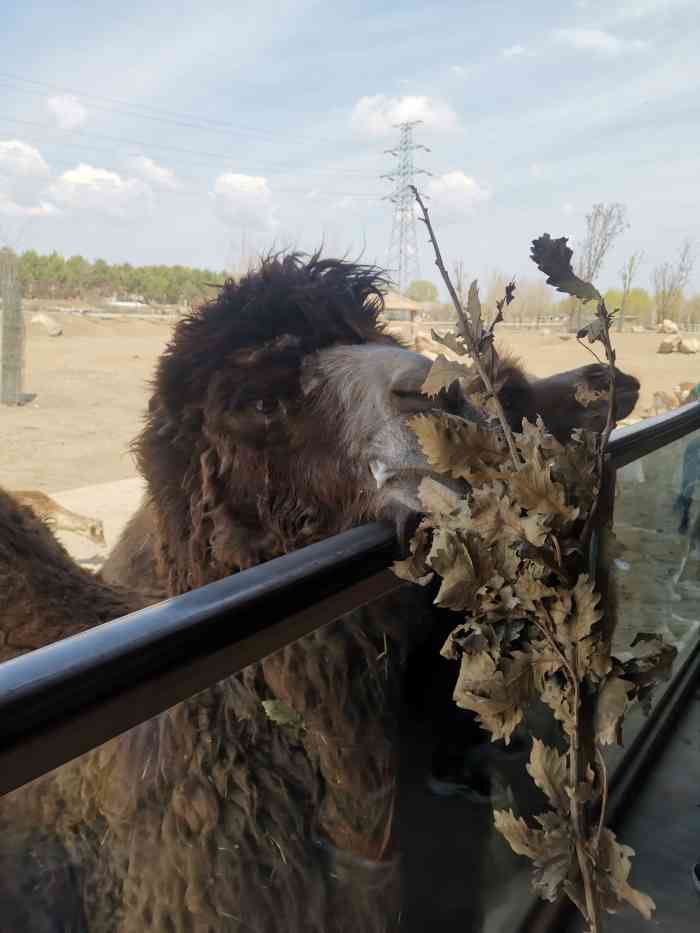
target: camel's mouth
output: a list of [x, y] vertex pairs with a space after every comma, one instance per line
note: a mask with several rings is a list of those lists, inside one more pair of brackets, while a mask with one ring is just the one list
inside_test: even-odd
[[392, 467], [378, 460], [370, 462], [370, 469], [377, 485], [378, 490], [382, 492], [388, 503], [396, 503], [416, 513], [422, 512], [424, 508], [419, 496], [419, 487], [423, 479], [430, 478], [450, 491], [462, 495], [466, 492], [465, 485], [433, 470], [428, 466], [413, 465], [409, 466]]
[[640, 383], [635, 377], [625, 374], [621, 374], [616, 381], [616, 416], [618, 420], [627, 417], [633, 410], [638, 402], [640, 389]]
[[425, 508], [419, 497], [419, 487], [422, 479], [429, 478], [453, 494], [464, 495], [465, 485], [427, 468], [414, 467], [389, 470], [385, 467], [384, 473], [378, 470], [379, 476], [377, 483], [384, 500], [384, 516], [395, 524], [400, 559], [408, 558], [412, 538], [425, 514]]

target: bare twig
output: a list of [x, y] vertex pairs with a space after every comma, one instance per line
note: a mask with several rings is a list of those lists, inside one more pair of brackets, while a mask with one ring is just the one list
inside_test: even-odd
[[518, 471], [521, 467], [521, 463], [514, 440], [512, 432], [490, 377], [482, 363], [479, 347], [458, 295], [452, 283], [448, 272], [444, 264], [437, 240], [429, 216], [428, 211], [416, 187], [410, 186], [416, 200], [423, 214], [422, 220], [426, 226], [435, 255], [435, 263], [440, 272], [460, 321], [462, 334], [467, 342], [476, 369], [486, 390], [487, 396], [493, 399], [497, 417], [504, 434], [514, 468]]
[[509, 306], [514, 299], [515, 295], [515, 280], [511, 279], [505, 286], [504, 297], [496, 302], [496, 306], [497, 312], [488, 328], [486, 332], [486, 339], [493, 340], [495, 328], [497, 324], [503, 321], [503, 308]]
[[594, 357], [598, 363], [602, 365], [602, 361], [592, 348], [587, 345], [584, 341], [577, 337], [577, 343]]
[[600, 748], [596, 745], [596, 754], [598, 759], [599, 767], [600, 780], [602, 787], [602, 797], [600, 815], [595, 839], [594, 852], [598, 853], [601, 834], [604, 827], [607, 815], [608, 793], [608, 788], [607, 767]]
[[609, 369], [608, 407], [606, 423], [600, 438], [597, 454], [597, 473], [599, 481], [597, 492], [594, 498], [581, 535], [581, 547], [585, 554], [597, 514], [601, 495], [603, 471], [610, 436], [615, 425], [616, 395], [615, 368], [615, 354], [610, 337], [610, 318], [602, 298], [598, 305], [596, 316], [601, 321], [602, 329], [600, 339], [604, 346], [605, 354]]
[[587, 920], [590, 926], [590, 933], [601, 933], [602, 928], [599, 899], [596, 895], [596, 891], [590, 858], [586, 848], [586, 843], [589, 834], [583, 804], [578, 795], [578, 788], [583, 783], [587, 762], [586, 749], [582, 749], [580, 740], [581, 730], [581, 676], [576, 663], [576, 653], [572, 652], [571, 662], [573, 678], [574, 708], [574, 731], [569, 737], [568, 759], [569, 763], [569, 779], [572, 791], [570, 806], [571, 825], [574, 832], [575, 846], [579, 869], [584, 890]]

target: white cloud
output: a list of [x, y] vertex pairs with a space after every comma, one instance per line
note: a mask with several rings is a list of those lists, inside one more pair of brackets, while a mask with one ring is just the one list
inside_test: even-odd
[[600, 14], [606, 23], [621, 23], [655, 17], [661, 14], [671, 13], [677, 9], [685, 7], [692, 7], [697, 0], [632, 0], [610, 4], [607, 0], [599, 2]]
[[39, 201], [39, 203], [29, 205], [18, 203], [0, 192], [0, 215], [18, 218], [33, 218], [50, 216], [58, 213], [57, 208], [49, 202], [45, 201]]
[[272, 195], [265, 177], [231, 173], [224, 173], [217, 178], [211, 195], [218, 215], [223, 221], [234, 226], [246, 228], [254, 232], [267, 230], [276, 225]]
[[469, 70], [467, 67], [460, 65], [452, 65], [450, 68], [451, 73], [455, 76], [460, 78], [464, 77], [468, 74]]
[[332, 202], [331, 207], [333, 210], [354, 211], [358, 210], [359, 204], [358, 199], [350, 195], [346, 195], [336, 201]]
[[88, 112], [82, 103], [75, 97], [71, 95], [50, 96], [47, 101], [47, 105], [60, 129], [69, 131], [76, 129], [81, 126], [86, 122], [88, 116]]
[[357, 101], [352, 112], [351, 121], [353, 128], [361, 133], [377, 136], [395, 133], [395, 125], [402, 122], [419, 120], [427, 127], [440, 130], [449, 130], [457, 126], [458, 118], [450, 106], [444, 101], [426, 96], [410, 96], [392, 97], [382, 94], [371, 96], [364, 96]]
[[543, 177], [544, 173], [543, 167], [541, 163], [532, 163], [530, 166], [530, 173], [532, 177], [538, 179]]
[[491, 195], [490, 190], [480, 185], [473, 177], [466, 175], [461, 169], [431, 178], [426, 187], [426, 192], [430, 198], [430, 211], [436, 220], [444, 224], [458, 222], [471, 215], [476, 205], [489, 199]]
[[502, 50], [502, 56], [506, 58], [525, 57], [534, 57], [535, 52], [519, 44], [515, 44]]
[[563, 204], [562, 209], [563, 213], [569, 215], [573, 213], [575, 209], [573, 204], [567, 202]]
[[136, 219], [151, 211], [153, 204], [153, 194], [151, 188], [140, 179], [122, 177], [118, 173], [81, 163], [76, 168], [64, 172], [49, 188], [50, 196], [60, 205], [68, 209], [89, 211], [124, 220]]
[[151, 158], [144, 156], [131, 157], [128, 164], [132, 171], [144, 180], [159, 188], [169, 190], [174, 190], [180, 187], [180, 183], [173, 171], [161, 165]]
[[31, 145], [16, 139], [0, 141], [0, 215], [18, 217], [36, 217], [55, 212], [55, 208], [42, 198], [42, 194], [50, 175], [49, 167], [38, 149]]
[[597, 29], [573, 28], [556, 30], [554, 36], [560, 42], [581, 51], [590, 51], [613, 55], [617, 55], [647, 48], [649, 43], [645, 41], [636, 39], [622, 39], [609, 32]]
[[49, 167], [37, 148], [16, 139], [0, 141], [0, 174], [17, 178], [43, 178], [49, 176]]

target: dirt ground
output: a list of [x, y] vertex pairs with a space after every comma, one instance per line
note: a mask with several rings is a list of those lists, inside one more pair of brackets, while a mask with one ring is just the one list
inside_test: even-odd
[[[53, 314], [63, 328], [62, 336], [51, 338], [38, 325], [28, 325], [25, 392], [36, 397], [21, 407], [0, 407], [0, 483], [6, 487], [58, 491], [133, 477], [137, 471], [128, 450], [130, 442], [138, 432], [149, 394], [148, 381], [173, 325], [157, 320], [97, 319], [66, 314]], [[680, 381], [700, 381], [700, 357], [656, 354], [659, 338], [653, 334], [623, 334], [616, 337], [619, 365], [642, 380], [642, 394], [637, 411], [640, 415], [651, 406], [654, 390], [667, 390]], [[542, 376], [588, 363], [593, 359], [574, 339], [563, 341], [555, 331], [549, 334], [505, 329], [500, 340], [520, 355], [529, 372]]]

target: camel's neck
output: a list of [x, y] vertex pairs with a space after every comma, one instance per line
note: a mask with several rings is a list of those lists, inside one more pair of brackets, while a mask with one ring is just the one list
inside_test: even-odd
[[79, 567], [55, 539], [46, 525], [28, 509], [21, 506], [10, 496], [0, 490], [0, 590], [3, 600], [3, 610], [0, 616], [0, 661], [7, 659], [77, 633], [140, 608], [145, 603], [133, 594], [106, 585], [93, 575]]

